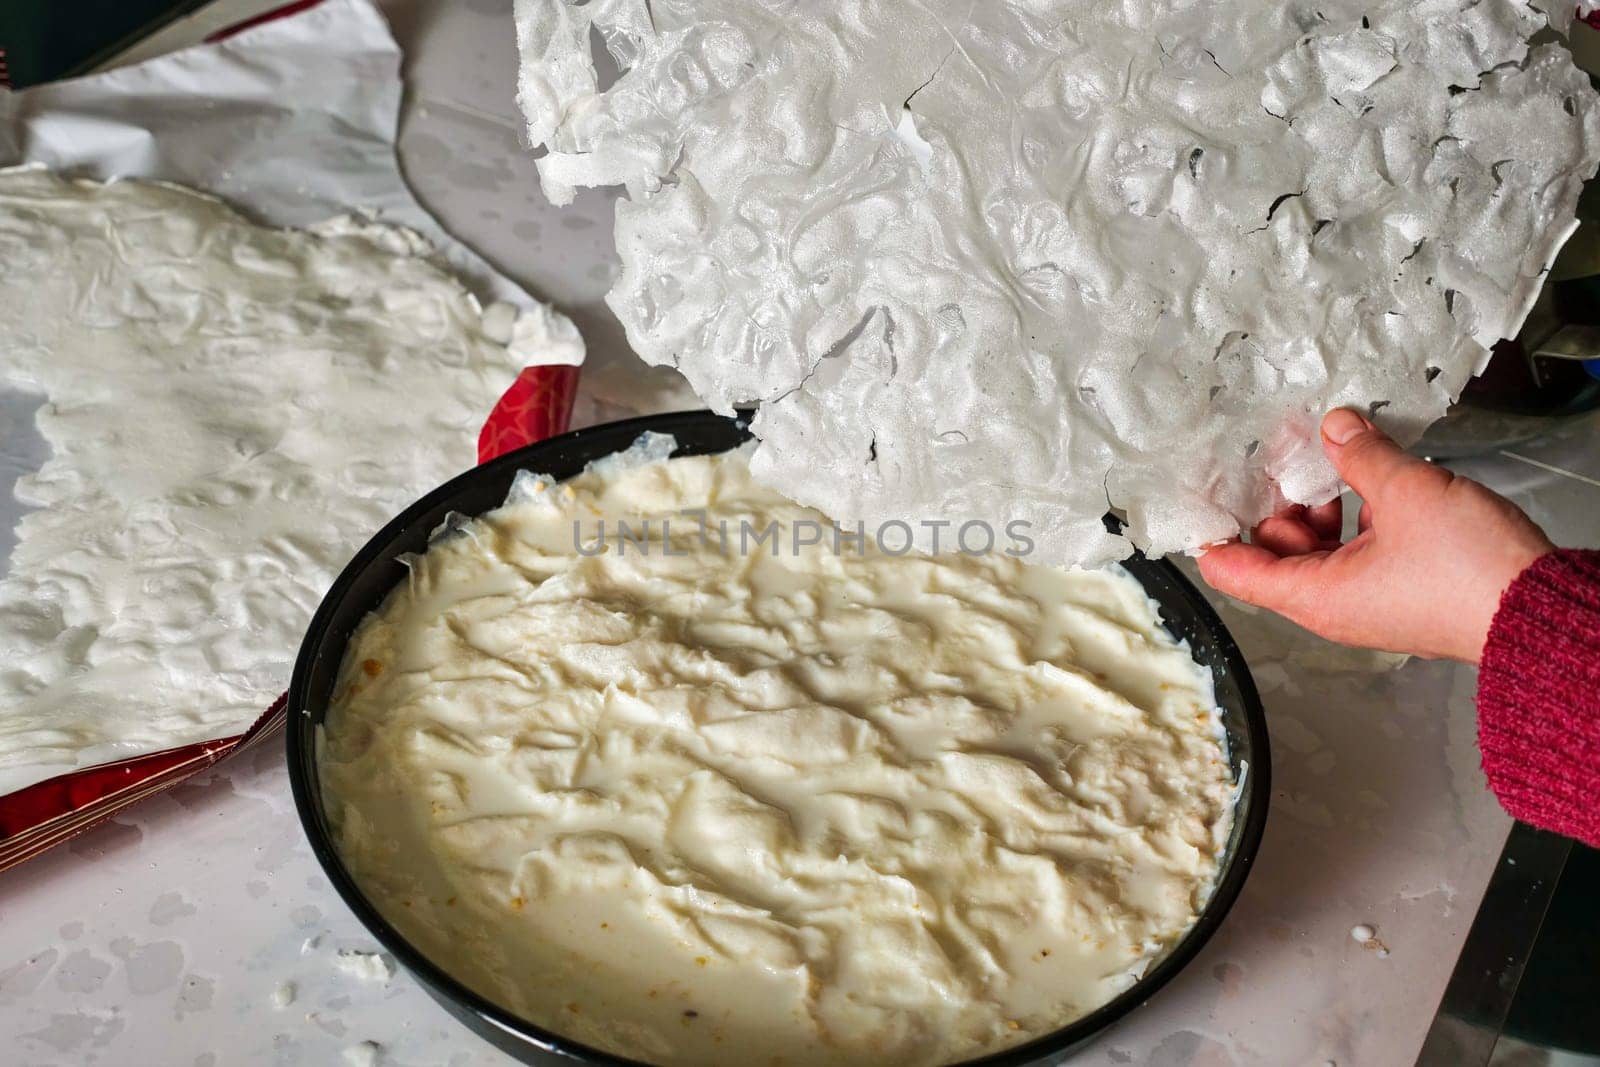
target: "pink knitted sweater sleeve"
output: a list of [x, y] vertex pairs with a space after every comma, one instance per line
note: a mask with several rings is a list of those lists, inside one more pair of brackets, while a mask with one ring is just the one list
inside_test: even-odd
[[1511, 816], [1600, 847], [1600, 551], [1558, 550], [1531, 564], [1506, 590], [1488, 635], [1481, 662], [1478, 687], [1479, 741], [1483, 767], [1491, 788]]

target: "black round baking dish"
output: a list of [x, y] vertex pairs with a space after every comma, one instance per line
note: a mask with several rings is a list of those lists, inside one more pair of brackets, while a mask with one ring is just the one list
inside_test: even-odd
[[[313, 618], [296, 663], [288, 696], [287, 756], [294, 799], [313, 851], [341, 897], [373, 935], [449, 1012], [490, 1043], [526, 1063], [542, 1065], [606, 1065], [610, 1067], [647, 1067], [641, 1063], [591, 1048], [534, 1025], [501, 1008], [454, 979], [405, 940], [365, 896], [343, 864], [334, 846], [323, 802], [316, 762], [316, 734], [330, 700], [349, 637], [361, 621], [406, 575], [398, 557], [424, 551], [431, 535], [452, 512], [474, 516], [501, 506], [519, 469], [533, 469], [560, 479], [577, 475], [589, 462], [627, 448], [646, 430], [675, 436], [679, 455], [710, 454], [733, 448], [750, 438], [744, 422], [701, 411], [638, 418], [579, 430], [514, 451], [456, 477], [409, 507], [373, 537], [338, 577]], [[1256, 855], [1265, 821], [1269, 789], [1269, 751], [1263, 709], [1239, 650], [1207, 602], [1172, 564], [1136, 556], [1123, 564], [1158, 603], [1164, 624], [1178, 638], [1187, 640], [1197, 660], [1212, 670], [1235, 777], [1244, 776], [1221, 875], [1207, 907], [1195, 925], [1129, 989], [1095, 1011], [1027, 1044], [963, 1063], [960, 1067], [1030, 1067], [1057, 1063], [1150, 998], [1195, 956], [1221, 923], [1240, 890]]]

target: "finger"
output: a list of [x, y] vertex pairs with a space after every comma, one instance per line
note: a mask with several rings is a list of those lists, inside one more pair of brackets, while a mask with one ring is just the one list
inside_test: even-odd
[[1322, 542], [1340, 541], [1343, 529], [1343, 503], [1341, 498], [1335, 497], [1332, 501], [1306, 509], [1306, 523]]
[[1370, 528], [1372, 520], [1372, 511], [1370, 503], [1363, 501], [1363, 502], [1358, 514], [1358, 533], [1364, 533]]
[[1219, 591], [1254, 605], [1281, 612], [1287, 611], [1319, 572], [1327, 553], [1317, 553], [1281, 558], [1265, 547], [1234, 541], [1207, 549], [1197, 562], [1205, 581]]
[[1317, 550], [1320, 546], [1321, 539], [1303, 519], [1278, 514], [1263, 520], [1252, 533], [1252, 543], [1265, 548], [1279, 556], [1294, 556]]
[[1381, 501], [1385, 487], [1398, 475], [1414, 465], [1422, 465], [1423, 461], [1407, 455], [1385, 434], [1356, 412], [1346, 407], [1329, 411], [1322, 424], [1322, 435], [1325, 452], [1344, 481], [1366, 500]]
[[1247, 599], [1242, 593], [1254, 574], [1280, 558], [1269, 549], [1234, 539], [1221, 544], [1207, 546], [1197, 559], [1197, 566], [1204, 580], [1216, 590], [1241, 599]]

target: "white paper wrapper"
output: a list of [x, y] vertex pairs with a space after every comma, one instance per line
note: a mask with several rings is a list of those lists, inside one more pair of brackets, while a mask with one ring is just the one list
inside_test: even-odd
[[[414, 198], [399, 169], [395, 146], [402, 90], [399, 49], [371, 0], [328, 0], [310, 11], [268, 23], [216, 44], [201, 45], [126, 68], [18, 92], [0, 92], [0, 166], [31, 162], [83, 178], [159, 178], [214, 193], [253, 218], [270, 225], [306, 227], [353, 211], [417, 231], [434, 247], [437, 256], [482, 302], [505, 301], [529, 310], [552, 343], [534, 346], [529, 362], [581, 362], [582, 345], [566, 318], [543, 307], [440, 226]], [[11, 491], [15, 479], [38, 472], [49, 452], [33, 425], [41, 398], [0, 389], [0, 576], [10, 567], [15, 527], [23, 509]], [[71, 760], [0, 770], [0, 795], [67, 769], [133, 756], [165, 745], [136, 746], [114, 742], [78, 750]], [[462, 441], [470, 456], [473, 438]]]
[[[16, 92], [0, 90], [0, 166], [37, 162], [81, 177], [157, 177], [214, 193], [260, 221], [275, 225], [307, 226], [356, 209], [421, 232], [480, 299], [534, 306], [532, 298], [442, 228], [414, 197], [399, 168], [395, 147], [402, 90], [399, 48], [372, 0], [327, 0], [309, 11], [256, 27], [216, 44], [199, 45], [124, 68]], [[46, 453], [31, 424], [38, 399], [0, 390], [0, 572], [9, 560], [19, 508], [8, 487], [17, 476], [36, 471]]]
[[533, 304], [527, 294], [441, 228], [413, 196], [400, 171], [395, 146], [401, 98], [400, 49], [371, 0], [328, 0], [309, 11], [261, 25], [216, 44], [200, 45], [125, 68], [17, 92], [0, 92], [0, 166], [32, 161], [80, 176], [160, 178], [214, 193], [264, 223], [303, 227], [355, 209], [413, 229], [425, 236], [481, 299]]

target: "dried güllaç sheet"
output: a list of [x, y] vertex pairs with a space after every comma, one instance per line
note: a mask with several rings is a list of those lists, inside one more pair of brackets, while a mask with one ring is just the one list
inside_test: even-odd
[[524, 364], [581, 361], [582, 343], [570, 322], [546, 308], [481, 307], [462, 285], [430, 261], [428, 243], [408, 230], [345, 218], [303, 231], [257, 226], [218, 200], [178, 186], [144, 181], [72, 182], [38, 167], [0, 173], [0, 388], [39, 395], [38, 428], [52, 452], [41, 469], [16, 483], [26, 512], [0, 586], [0, 795], [68, 768], [236, 733], [255, 720], [287, 684], [295, 650], [323, 592], [359, 545], [412, 499], [476, 462], [474, 444], [484, 418]]
[[521, 95], [547, 195], [563, 204], [579, 186], [624, 185], [615, 234], [623, 269], [608, 299], [644, 360], [676, 367], [714, 409], [758, 403], [756, 471], [763, 480], [843, 521], [911, 520], [929, 548], [935, 520], [1031, 523], [1039, 560], [1088, 564], [1124, 556], [1129, 545], [1100, 527], [1108, 503], [1126, 509], [1132, 542], [1157, 553], [1193, 548], [1253, 524], [1282, 501], [1323, 502], [1338, 486], [1316, 440], [1319, 415], [1336, 404], [1359, 404], [1404, 442], [1416, 439], [1488, 357], [1486, 346], [1516, 330], [1572, 223], [1578, 189], [1600, 160], [1596, 95], [1559, 44], [1529, 45], [1548, 16], [1514, 0], [1331, 0], [1095, 3], [1090, 0], [881, 0], [841, 6], [765, 0], [517, 0]]

